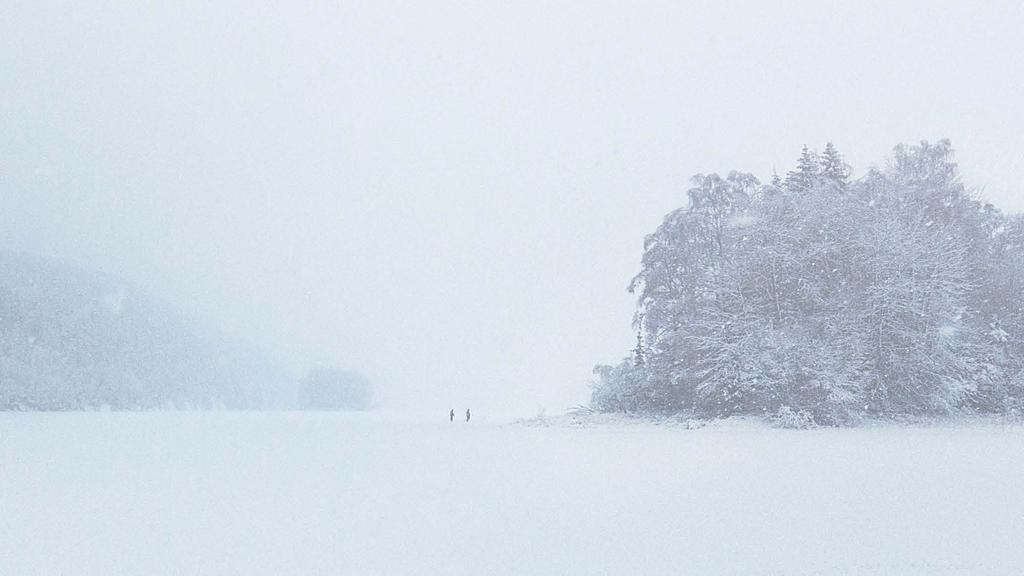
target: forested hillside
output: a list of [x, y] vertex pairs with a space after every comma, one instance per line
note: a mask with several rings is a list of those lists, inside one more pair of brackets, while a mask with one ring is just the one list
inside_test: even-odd
[[201, 332], [168, 306], [148, 297], [114, 278], [20, 254], [0, 252], [0, 410], [58, 410], [108, 407], [114, 409], [177, 408], [256, 408], [292, 402], [293, 388], [260, 353]]
[[883, 166], [853, 180], [839, 152], [830, 143], [820, 155], [805, 147], [793, 172], [764, 184], [748, 173], [695, 175], [686, 206], [667, 214], [662, 224], [645, 239], [641, 270], [628, 287], [637, 297], [638, 347], [617, 366], [598, 366], [592, 401], [595, 409], [645, 414], [688, 413], [705, 418], [737, 414], [764, 415], [821, 424], [850, 424], [866, 417], [945, 415], [961, 412], [1017, 413], [1024, 398], [1024, 221], [982, 201], [961, 182], [949, 141], [897, 147]]

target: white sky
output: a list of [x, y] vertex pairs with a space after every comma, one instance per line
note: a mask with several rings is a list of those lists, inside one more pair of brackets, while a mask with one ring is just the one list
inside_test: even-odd
[[0, 246], [67, 260], [122, 276], [210, 326], [257, 343], [296, 375], [312, 364], [334, 364], [366, 372], [394, 399], [495, 412], [557, 410], [586, 399], [592, 364], [617, 360], [632, 347], [632, 297], [623, 290], [638, 266], [643, 235], [680, 204], [692, 173], [742, 169], [763, 177], [790, 169], [803, 143], [819, 148], [832, 139], [860, 173], [900, 142], [952, 138], [966, 179], [1004, 210], [1024, 211], [1024, 10], [1019, 3], [866, 2], [834, 3], [533, 2], [285, 3], [58, 3], [6, 1], [0, 14]]

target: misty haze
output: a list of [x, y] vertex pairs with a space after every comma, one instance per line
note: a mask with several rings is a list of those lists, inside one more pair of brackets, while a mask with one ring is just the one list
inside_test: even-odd
[[1024, 573], [1024, 375], [1024, 40], [1024, 7], [1011, 3], [555, 3], [130, 3], [0, 2], [0, 574], [373, 574], [1016, 575]]

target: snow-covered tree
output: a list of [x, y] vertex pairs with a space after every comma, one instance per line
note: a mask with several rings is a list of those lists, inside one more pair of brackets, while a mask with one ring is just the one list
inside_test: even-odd
[[843, 188], [847, 185], [850, 173], [850, 169], [832, 142], [828, 142], [820, 157], [821, 165], [820, 171], [823, 177], [830, 179]]
[[816, 153], [811, 150], [805, 145], [798, 160], [796, 169], [788, 173], [785, 182], [787, 189], [793, 192], [805, 192], [815, 187], [821, 173], [821, 163]]

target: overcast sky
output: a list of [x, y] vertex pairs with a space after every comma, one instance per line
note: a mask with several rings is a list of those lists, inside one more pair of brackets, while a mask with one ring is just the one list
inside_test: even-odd
[[211, 327], [258, 344], [294, 374], [321, 363], [367, 372], [390, 399], [446, 408], [469, 405], [481, 412], [557, 410], [585, 400], [593, 364], [616, 361], [632, 347], [632, 298], [624, 288], [638, 267], [642, 240], [666, 212], [683, 204], [688, 180], [696, 172], [747, 170], [762, 178], [790, 169], [803, 143], [819, 148], [832, 139], [860, 174], [900, 142], [952, 138], [966, 180], [1004, 210], [1024, 211], [1024, 10], [1018, 2], [813, 3], [543, 2], [188, 3], [4, 2], [0, 19], [0, 246], [58, 258], [121, 276]]

